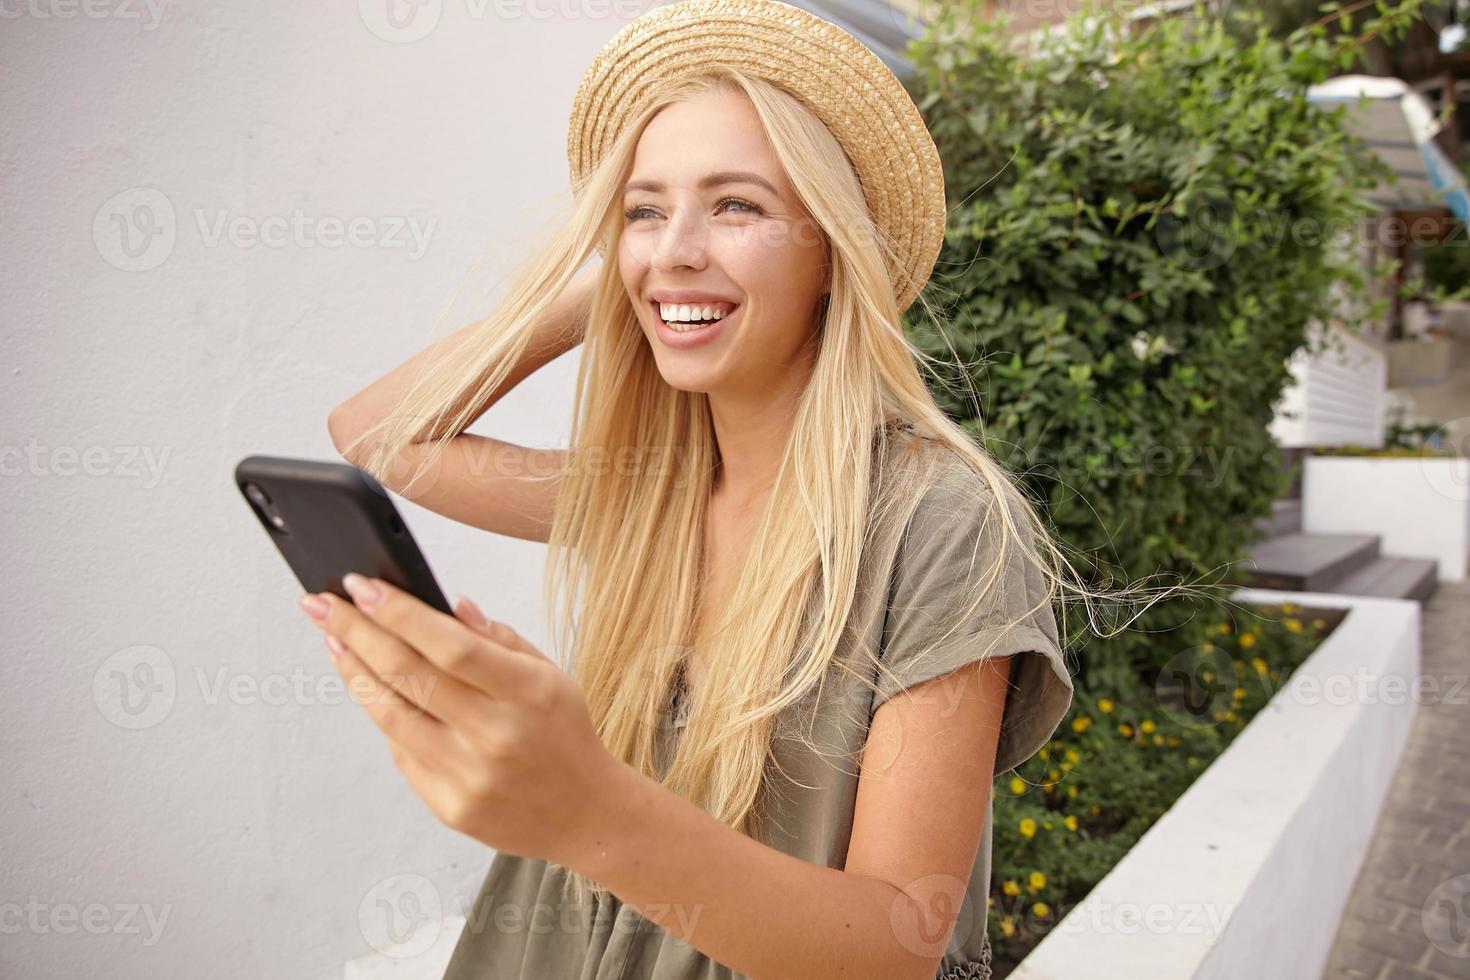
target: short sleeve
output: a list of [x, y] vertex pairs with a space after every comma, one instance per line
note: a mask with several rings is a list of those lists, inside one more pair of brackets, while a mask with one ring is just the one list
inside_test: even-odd
[[1070, 707], [1074, 687], [1061, 652], [1056, 621], [1049, 603], [1023, 616], [1045, 594], [1046, 578], [1025, 557], [1036, 553], [1034, 543], [1023, 539], [1024, 527], [1017, 515], [1012, 522], [1019, 532], [1010, 541], [1004, 569], [991, 584], [979, 606], [965, 619], [956, 619], [970, 604], [974, 591], [987, 580], [998, 553], [1002, 530], [996, 497], [966, 468], [961, 476], [945, 476], [925, 491], [904, 531], [894, 561], [881, 657], [893, 678], [880, 671], [875, 678], [874, 711], [893, 694], [978, 660], [1014, 654], [995, 765], [997, 775], [1017, 767], [1046, 745]]

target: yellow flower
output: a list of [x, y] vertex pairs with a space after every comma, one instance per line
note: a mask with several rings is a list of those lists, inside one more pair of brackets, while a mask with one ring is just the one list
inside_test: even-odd
[[1008, 938], [1013, 936], [1016, 930], [1013, 922], [1011, 916], [1006, 916], [1001, 919], [999, 924], [1003, 936]]
[[1074, 765], [1070, 762], [1065, 762], [1060, 763], [1059, 767], [1062, 772], [1068, 772]]
[[1245, 689], [1237, 687], [1233, 690], [1232, 694], [1235, 699], [1243, 699], [1248, 695]]
[[1107, 713], [1111, 712], [1114, 706], [1112, 701], [1105, 697], [1098, 700], [1098, 707], [1102, 712]]
[[1008, 896], [1015, 896], [1020, 894], [1020, 888], [1014, 881], [1009, 879], [1004, 881], [1002, 889], [1004, 894]]
[[1300, 620], [1295, 618], [1289, 618], [1284, 621], [1286, 626], [1292, 633], [1300, 633], [1302, 630], [1302, 624]]
[[1009, 784], [1009, 788], [1014, 795], [1020, 795], [1024, 794], [1026, 787], [1025, 782], [1019, 777], [1012, 777]]
[[1091, 815], [1096, 816], [1100, 814], [1100, 805], [1096, 804], [1092, 804], [1090, 808]]
[[1049, 750], [1046, 748], [1042, 748], [1037, 752], [1038, 757], [1044, 760], [1049, 757]]
[[1086, 731], [1093, 721], [1087, 716], [1079, 716], [1073, 720], [1071, 726], [1074, 731], [1080, 733]]
[[1120, 734], [1127, 738], [1131, 738], [1133, 734], [1133, 730], [1131, 725], [1125, 723], [1118, 726]]
[[1078, 788], [1074, 785], [1067, 788], [1067, 795], [1070, 797], [1076, 797], [1078, 793]]
[[1248, 633], [1240, 636], [1239, 639], [1240, 646], [1243, 648], [1251, 648], [1255, 643], [1255, 635]]
[[1019, 823], [1019, 828], [1022, 835], [1028, 839], [1034, 837], [1036, 830], [1036, 821], [1031, 818], [1023, 818]]
[[1044, 874], [1038, 871], [1034, 871], [1029, 874], [1029, 883], [1031, 887], [1038, 889], [1045, 887], [1046, 881]]
[[1052, 822], [1048, 821], [1043, 821], [1042, 825], [1043, 829], [1049, 830], [1053, 828]]
[[1050, 910], [1047, 904], [1043, 902], [1038, 902], [1033, 904], [1032, 909], [1033, 913], [1039, 917], [1045, 917], [1050, 915]]
[[1317, 618], [1312, 621], [1313, 628], [1320, 630], [1325, 627], [1325, 620], [1321, 618]]
[[1187, 757], [1187, 762], [1190, 766], [1195, 765], [1199, 762], [1196, 757], [1191, 755]]
[[1048, 778], [1053, 781], [1059, 780], [1060, 772], [1055, 768], [1053, 768], [1048, 771]]
[[1069, 831], [1075, 832], [1078, 828], [1078, 823], [1075, 816], [1070, 814], [1065, 816], [1063, 822]]
[[1155, 729], [1155, 726], [1152, 720], [1146, 719], [1139, 726], [1140, 731], [1146, 734], [1152, 733]]
[[1171, 737], [1167, 740], [1169, 747], [1179, 747], [1181, 743], [1180, 739], [1176, 737]]
[[1080, 756], [1074, 749], [1068, 749], [1065, 753], [1065, 757], [1069, 762], [1074, 763], [1080, 761]]
[[1264, 676], [1268, 673], [1268, 667], [1264, 660], [1258, 657], [1252, 659], [1251, 662], [1252, 667], [1256, 670], [1259, 675]]
[[1164, 744], [1164, 741], [1162, 736], [1158, 734], [1154, 734], [1152, 741], [1155, 746], [1160, 746]]
[[1203, 651], [1206, 653], [1212, 653], [1215, 649], [1214, 645], [1206, 641], [1203, 645]]
[[1232, 631], [1232, 627], [1227, 623], [1218, 624], [1217, 631], [1223, 635], [1229, 635]]

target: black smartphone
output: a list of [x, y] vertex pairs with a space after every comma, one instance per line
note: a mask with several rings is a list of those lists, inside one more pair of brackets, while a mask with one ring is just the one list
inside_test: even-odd
[[453, 616], [451, 608], [421, 552], [385, 488], [370, 474], [348, 463], [252, 454], [238, 462], [234, 474], [236, 485], [305, 590], [312, 592], [331, 592], [352, 602], [341, 581], [348, 572], [379, 578], [409, 592], [437, 610]]

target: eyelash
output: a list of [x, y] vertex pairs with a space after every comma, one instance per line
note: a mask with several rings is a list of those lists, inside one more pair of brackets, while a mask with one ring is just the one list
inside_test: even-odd
[[[763, 213], [759, 207], [743, 199], [732, 197], [726, 197], [715, 203], [717, 208], [727, 203], [738, 203], [748, 208], [754, 213], [759, 214]], [[625, 219], [630, 222], [638, 220], [635, 216], [641, 212], [652, 209], [645, 205], [630, 209], [625, 211]]]

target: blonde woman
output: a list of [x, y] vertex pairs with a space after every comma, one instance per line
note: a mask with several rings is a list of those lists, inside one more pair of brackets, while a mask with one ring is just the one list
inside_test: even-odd
[[[353, 580], [354, 604], [321, 595], [322, 627], [349, 681], [403, 693], [399, 705], [365, 699], [404, 775], [442, 821], [497, 850], [446, 974], [447, 980], [987, 978], [992, 781], [1046, 745], [1074, 694], [1051, 607], [1066, 563], [1008, 473], [935, 405], [899, 319], [930, 275], [944, 230], [945, 202], [937, 151], [913, 103], [879, 58], [841, 29], [776, 0], [688, 0], [646, 13], [607, 44], [582, 81], [569, 134], [575, 210], [488, 317], [429, 349], [332, 412], [331, 433], [344, 455], [417, 503], [488, 531], [548, 543], [546, 594], [558, 655], [550, 657], [464, 599], [449, 618], [378, 580]], [[528, 373], [582, 343], [570, 448], [537, 452], [463, 431]], [[596, 250], [605, 260], [575, 278]]]

